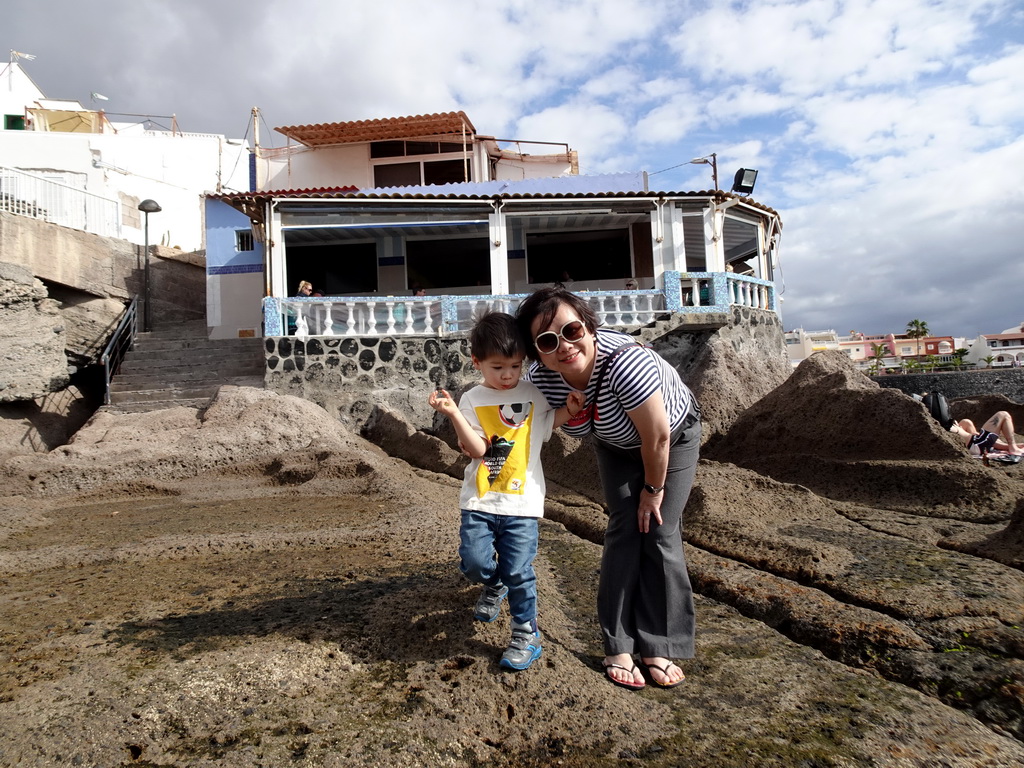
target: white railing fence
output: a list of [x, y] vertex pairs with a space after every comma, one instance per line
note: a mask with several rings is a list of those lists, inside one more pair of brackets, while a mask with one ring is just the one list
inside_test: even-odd
[[121, 237], [120, 201], [98, 195], [18, 169], [0, 167], [0, 210], [45, 221], [107, 237]]
[[[442, 297], [408, 298], [371, 296], [353, 297], [269, 297], [264, 299], [264, 333], [268, 336], [293, 335], [300, 339], [315, 336], [438, 336], [467, 332], [484, 309], [514, 314], [525, 294], [510, 295], [447, 295]], [[661, 290], [578, 292], [590, 302], [602, 325], [612, 327], [645, 326], [668, 312], [716, 313], [728, 311], [733, 305], [775, 311], [774, 285], [768, 281], [725, 273], [690, 273], [666, 272], [665, 287]]]

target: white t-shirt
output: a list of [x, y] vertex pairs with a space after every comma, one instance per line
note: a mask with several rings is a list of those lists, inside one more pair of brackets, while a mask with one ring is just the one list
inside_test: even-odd
[[464, 394], [459, 404], [460, 410], [479, 435], [489, 442], [487, 454], [481, 459], [473, 459], [466, 469], [459, 508], [509, 516], [542, 517], [545, 487], [540, 457], [542, 443], [551, 437], [555, 412], [537, 387], [523, 379], [514, 389], [498, 390], [479, 385]]

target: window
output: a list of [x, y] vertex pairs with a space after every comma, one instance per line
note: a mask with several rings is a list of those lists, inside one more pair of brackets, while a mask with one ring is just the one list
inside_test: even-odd
[[463, 152], [463, 144], [455, 142], [393, 140], [375, 142], [371, 143], [370, 154], [371, 158], [400, 157], [406, 156]]
[[25, 130], [25, 119], [23, 115], [15, 115], [9, 114], [4, 116], [4, 130]]
[[235, 248], [237, 252], [254, 251], [254, 240], [252, 231], [248, 229], [243, 230], [235, 230]]
[[419, 162], [410, 162], [384, 165], [378, 165], [374, 167], [374, 186], [379, 187], [413, 186], [421, 184], [420, 167]]
[[901, 355], [910, 355], [912, 352], [912, 347], [910, 346], [904, 346], [902, 347], [901, 348]]
[[407, 276], [410, 285], [416, 283], [426, 288], [441, 286], [490, 286], [489, 239], [472, 237], [474, 238], [450, 238], [435, 240], [408, 240], [405, 245], [406, 252]]
[[[463, 145], [457, 142], [396, 140], [371, 142], [370, 153], [371, 159], [400, 158], [424, 158], [396, 163], [379, 163], [374, 165], [374, 186], [379, 187], [426, 185], [435, 185], [466, 181], [472, 181], [472, 144]], [[423, 157], [435, 155], [457, 155], [457, 158], [432, 160]]]
[[445, 184], [467, 180], [472, 181], [471, 169], [464, 164], [463, 160], [416, 161], [387, 164], [378, 164], [374, 166], [374, 186], [379, 187], [388, 187]]
[[548, 283], [578, 279], [592, 280], [621, 278], [631, 272], [630, 233], [626, 229], [566, 232], [540, 232], [527, 234], [527, 254], [529, 283]]

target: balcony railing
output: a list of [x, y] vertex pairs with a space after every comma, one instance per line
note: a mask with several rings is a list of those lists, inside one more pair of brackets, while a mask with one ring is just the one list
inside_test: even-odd
[[[442, 336], [469, 331], [477, 315], [486, 310], [514, 313], [527, 294], [488, 295], [448, 295], [440, 297], [347, 296], [339, 297], [268, 297], [263, 300], [265, 336], [293, 335], [301, 339], [313, 336], [337, 337], [396, 336]], [[772, 311], [777, 310], [774, 284], [768, 281], [725, 273], [682, 273], [671, 271], [664, 273], [664, 290], [578, 292], [587, 298], [603, 326], [622, 327], [646, 325], [661, 315], [684, 312], [706, 314], [728, 311], [733, 305]]]
[[0, 210], [45, 221], [107, 237], [120, 237], [120, 203], [116, 200], [107, 198], [17, 169], [0, 167]]

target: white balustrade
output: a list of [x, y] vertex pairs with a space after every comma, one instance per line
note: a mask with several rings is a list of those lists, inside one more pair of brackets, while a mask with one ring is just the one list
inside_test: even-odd
[[346, 327], [345, 336], [354, 336], [358, 334], [356, 311], [356, 304], [353, 302], [344, 302], [347, 309]]
[[334, 336], [334, 323], [332, 315], [332, 302], [323, 302], [324, 312], [323, 328], [321, 334], [325, 336]]

